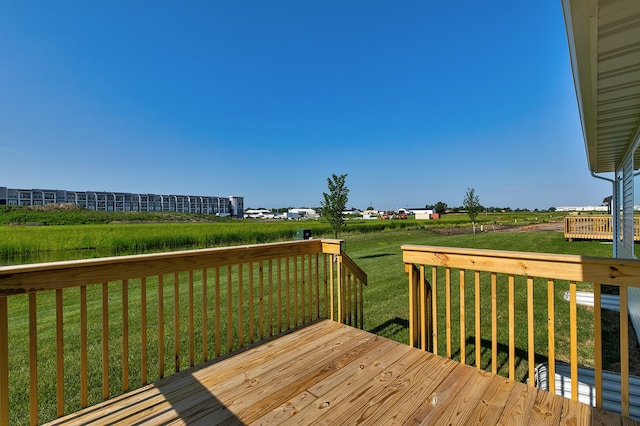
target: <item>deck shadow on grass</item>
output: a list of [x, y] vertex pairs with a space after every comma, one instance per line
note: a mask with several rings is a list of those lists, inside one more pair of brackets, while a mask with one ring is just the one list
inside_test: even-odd
[[381, 253], [379, 254], [375, 254], [358, 257], [358, 259], [366, 259], [383, 257], [390, 256], [400, 255], [400, 253]]
[[409, 320], [404, 318], [396, 317], [394, 319], [388, 320], [381, 324], [367, 331], [374, 334], [393, 339], [393, 336], [400, 333], [405, 330], [409, 330]]
[[[492, 341], [484, 338], [480, 340], [481, 350], [481, 363], [480, 368], [487, 371], [491, 371], [491, 365]], [[497, 347], [497, 371], [503, 373], [508, 372], [509, 361], [508, 357], [509, 349], [508, 345], [498, 342]], [[465, 351], [467, 364], [475, 366], [475, 336], [467, 336]], [[528, 354], [528, 350], [516, 347], [514, 351], [515, 358], [514, 365], [516, 372], [521, 365], [526, 369]], [[548, 362], [548, 355], [544, 354], [534, 353], [534, 365], [544, 362]], [[460, 349], [452, 352], [452, 358], [456, 360], [460, 360]], [[525, 382], [529, 375], [525, 373], [524, 377], [516, 377], [516, 381], [520, 381]]]

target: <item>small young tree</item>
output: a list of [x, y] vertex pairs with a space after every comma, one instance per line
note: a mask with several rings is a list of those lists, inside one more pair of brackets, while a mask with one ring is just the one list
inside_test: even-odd
[[473, 232], [475, 235], [476, 231], [475, 224], [475, 220], [478, 215], [482, 210], [482, 207], [479, 201], [479, 197], [475, 193], [475, 188], [468, 188], [463, 202], [463, 206], [466, 211], [472, 222]]
[[438, 214], [444, 214], [447, 209], [447, 204], [441, 201], [439, 201], [435, 204], [434, 209]]
[[346, 225], [345, 220], [342, 213], [348, 200], [348, 195], [349, 189], [346, 187], [345, 182], [347, 174], [345, 174], [338, 176], [333, 173], [331, 178], [327, 178], [329, 193], [323, 193], [324, 199], [321, 203], [322, 207], [322, 215], [327, 218], [335, 237], [337, 238], [339, 233]]

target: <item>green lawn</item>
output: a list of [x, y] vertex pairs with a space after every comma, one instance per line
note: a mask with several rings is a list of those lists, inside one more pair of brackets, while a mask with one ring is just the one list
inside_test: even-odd
[[[473, 235], [443, 236], [423, 228], [418, 222], [411, 227], [377, 232], [350, 233], [344, 237], [346, 253], [368, 274], [369, 283], [364, 292], [364, 313], [365, 329], [403, 343], [408, 343], [408, 280], [402, 259], [401, 245], [409, 244], [496, 249], [589, 255], [611, 257], [611, 245], [595, 242], [566, 242], [561, 232], [497, 233], [484, 233]], [[12, 418], [26, 420], [23, 406], [28, 400], [28, 369], [27, 358], [19, 355], [28, 353], [26, 296], [10, 296], [10, 338], [12, 342], [22, 342], [11, 346], [12, 374], [19, 372], [18, 378], [12, 382], [11, 395]], [[38, 297], [38, 303], [50, 308], [38, 311], [39, 332], [44, 341], [51, 342], [51, 346], [40, 346], [38, 350], [41, 366], [41, 401], [53, 401], [55, 393], [55, 380], [45, 378], [55, 371], [55, 352], [53, 298], [52, 294]], [[94, 403], [100, 401], [100, 345], [92, 345], [90, 372], [90, 401]], [[69, 328], [65, 333], [65, 371], [78, 371], [77, 331]], [[140, 322], [139, 299], [136, 293], [139, 284], [132, 280], [130, 287], [135, 292], [129, 298], [129, 320], [132, 325]], [[73, 317], [79, 315], [78, 311], [76, 290], [67, 290], [65, 294], [65, 317], [75, 324]], [[139, 382], [139, 349], [132, 341], [130, 348], [133, 374], [131, 378], [132, 384]], [[71, 375], [66, 385], [68, 401], [73, 407], [78, 405], [78, 385]], [[90, 308], [99, 298], [99, 286], [88, 287]], [[117, 360], [113, 360], [111, 378], [116, 389], [121, 378], [117, 366]], [[116, 310], [109, 320], [114, 335], [119, 335], [120, 325]], [[55, 411], [53, 406], [44, 403], [41, 408], [42, 418], [50, 418]], [[89, 330], [91, 343], [100, 342], [99, 328]], [[149, 340], [155, 339], [153, 322], [155, 313], [149, 311], [150, 325]], [[115, 288], [110, 294], [114, 308], [120, 296]], [[526, 337], [516, 340], [516, 347], [526, 350]], [[155, 294], [156, 283], [151, 280], [146, 284], [151, 295]], [[140, 232], [137, 228], [145, 225], [129, 225], [130, 235], [136, 235]], [[165, 353], [168, 369], [171, 364], [170, 341]], [[114, 356], [118, 353], [118, 338], [110, 343]], [[187, 312], [185, 296], [180, 296], [181, 313]], [[498, 338], [502, 346], [507, 342], [505, 334], [501, 332]], [[439, 286], [439, 300], [444, 302], [443, 286]], [[168, 328], [172, 325], [170, 308], [166, 318]], [[588, 325], [592, 318], [587, 311], [583, 321]], [[197, 275], [195, 281], [196, 290], [203, 284]], [[148, 380], [155, 380], [158, 376], [152, 371]], [[181, 321], [181, 336], [186, 322], [184, 317]], [[558, 342], [566, 340], [559, 332]], [[544, 322], [544, 311], [537, 317]], [[560, 342], [557, 350], [566, 350]], [[172, 306], [168, 298], [165, 306]], [[563, 290], [558, 285], [557, 294]], [[467, 308], [474, 304], [468, 301]], [[466, 297], [472, 297], [470, 290]], [[158, 227], [162, 225], [146, 225]]]
[[[567, 242], [561, 232], [487, 233], [472, 235], [444, 236], [426, 231], [413, 230], [382, 233], [375, 236], [355, 235], [347, 238], [346, 251], [368, 275], [369, 282], [364, 294], [365, 329], [403, 343], [408, 343], [408, 276], [404, 270], [400, 245], [407, 244], [538, 252], [575, 254], [593, 256], [611, 257], [612, 245], [596, 242]], [[557, 282], [555, 287], [556, 315], [556, 349], [559, 358], [567, 360], [569, 352], [568, 312], [569, 304], [563, 301], [562, 296], [568, 289], [568, 282]], [[546, 280], [535, 279], [534, 298], [536, 302], [536, 342], [537, 362], [545, 361], [547, 350], [547, 333], [546, 322], [547, 293]], [[579, 306], [578, 310], [579, 324], [580, 358], [583, 364], [592, 366], [593, 348], [593, 313], [591, 309]], [[526, 354], [528, 344], [527, 340], [526, 283], [524, 279], [516, 277], [516, 323], [524, 324], [516, 328], [516, 348]], [[474, 337], [474, 288], [472, 274], [465, 274], [467, 363], [472, 363], [475, 358]], [[506, 277], [499, 275], [498, 288], [499, 348], [505, 351], [508, 347], [508, 308]], [[489, 363], [491, 353], [487, 349], [491, 335], [490, 294], [487, 287], [483, 287], [481, 299], [483, 351], [482, 358], [485, 368]], [[459, 295], [458, 274], [455, 270], [452, 274], [452, 344], [454, 355], [459, 347]], [[443, 307], [439, 312], [439, 354], [445, 354], [445, 316]], [[440, 272], [438, 283], [438, 304], [441, 308], [445, 302], [444, 272]], [[517, 376], [520, 381], [525, 378], [527, 366], [520, 361], [522, 357], [517, 355]], [[506, 353], [499, 358], [502, 373], [507, 372]], [[592, 286], [579, 283], [578, 290], [590, 290]], [[484, 276], [483, 281], [487, 282], [490, 277]], [[430, 280], [430, 270], [426, 273]]]

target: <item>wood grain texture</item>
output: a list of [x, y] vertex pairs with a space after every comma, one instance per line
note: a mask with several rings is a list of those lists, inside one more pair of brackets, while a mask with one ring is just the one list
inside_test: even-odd
[[53, 422], [52, 425], [125, 424], [187, 424], [191, 425], [234, 424], [270, 425], [399, 424], [606, 424], [639, 424], [628, 419], [527, 386], [366, 332], [328, 320], [322, 320], [238, 352], [190, 369]]

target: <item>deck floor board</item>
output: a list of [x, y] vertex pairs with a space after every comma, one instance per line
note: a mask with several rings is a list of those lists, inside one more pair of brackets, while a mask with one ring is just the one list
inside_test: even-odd
[[157, 424], [194, 425], [230, 424], [276, 425], [369, 424], [573, 424], [635, 424], [627, 419], [519, 383], [347, 326], [323, 320], [242, 351], [185, 371], [55, 421], [51, 425], [126, 424], [153, 425]]

